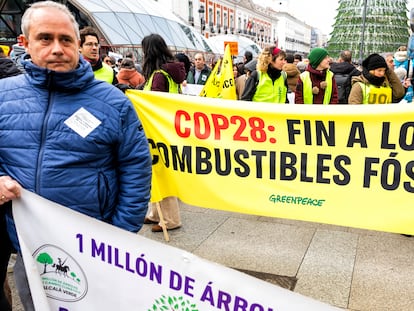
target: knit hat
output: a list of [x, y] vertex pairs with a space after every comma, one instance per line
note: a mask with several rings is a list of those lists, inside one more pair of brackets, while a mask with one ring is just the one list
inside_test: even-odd
[[309, 63], [312, 67], [312, 68], [316, 69], [318, 66], [327, 55], [328, 57], [328, 53], [325, 49], [321, 48], [314, 48], [310, 53], [308, 56], [309, 62]]
[[381, 55], [375, 53], [370, 55], [362, 62], [362, 66], [368, 70], [368, 71], [373, 70], [380, 68], [388, 68], [388, 67], [385, 60]]

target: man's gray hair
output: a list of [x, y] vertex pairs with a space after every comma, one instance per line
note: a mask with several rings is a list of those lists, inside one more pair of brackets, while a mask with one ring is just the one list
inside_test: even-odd
[[73, 26], [76, 36], [78, 40], [80, 39], [79, 26], [73, 15], [68, 8], [64, 5], [57, 2], [51, 1], [43, 1], [39, 2], [34, 2], [25, 12], [22, 18], [21, 27], [22, 33], [27, 39], [29, 34], [29, 29], [31, 25], [31, 21], [33, 12], [38, 9], [45, 9], [54, 8], [61, 11], [68, 16]]

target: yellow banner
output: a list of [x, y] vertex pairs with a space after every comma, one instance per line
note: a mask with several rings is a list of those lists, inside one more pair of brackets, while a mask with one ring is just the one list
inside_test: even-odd
[[200, 96], [205, 97], [228, 99], [236, 100], [237, 98], [235, 82], [232, 61], [232, 57], [230, 51], [230, 45], [226, 45], [225, 51], [223, 59], [220, 67], [220, 59], [216, 64], [212, 71], [201, 92], [200, 91]]
[[231, 52], [230, 49], [230, 45], [226, 45], [224, 55], [220, 72], [220, 87], [221, 89], [220, 98], [227, 99], [231, 99], [236, 100], [237, 98], [235, 82]]
[[412, 153], [414, 148], [414, 105], [280, 105], [216, 99], [173, 94], [128, 90], [127, 94], [132, 101], [143, 123], [153, 157], [153, 202], [167, 196], [176, 196], [186, 203], [197, 206], [250, 214], [301, 220], [399, 233], [414, 234], [414, 162]]
[[200, 93], [200, 96], [205, 97], [210, 97], [215, 98], [219, 97], [221, 89], [220, 82], [220, 77], [219, 70], [221, 62], [221, 59], [218, 59], [203, 88]]

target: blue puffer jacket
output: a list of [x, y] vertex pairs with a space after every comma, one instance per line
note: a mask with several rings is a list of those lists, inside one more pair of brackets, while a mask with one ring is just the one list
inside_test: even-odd
[[[95, 80], [90, 65], [81, 58], [78, 68], [70, 73], [55, 72], [35, 66], [30, 60], [22, 61], [27, 74], [3, 79], [0, 85], [0, 175], [8, 175], [19, 182], [22, 187], [50, 200], [132, 232], [137, 232], [141, 227], [147, 210], [150, 194], [151, 172], [151, 160], [147, 139], [130, 101], [121, 91], [105, 82]], [[76, 113], [81, 107], [102, 122], [84, 138], [73, 130], [89, 126], [90, 122], [79, 116], [77, 125], [71, 127], [64, 122]], [[13, 241], [14, 246], [18, 248], [13, 221], [9, 214], [7, 221], [9, 233]]]

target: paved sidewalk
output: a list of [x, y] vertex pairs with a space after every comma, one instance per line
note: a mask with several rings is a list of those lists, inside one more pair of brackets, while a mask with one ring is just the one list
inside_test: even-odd
[[293, 291], [346, 310], [359, 311], [405, 311], [414, 310], [414, 237], [410, 238], [395, 234], [313, 223], [247, 215], [200, 208], [182, 204], [182, 217], [183, 227], [177, 230], [169, 231], [170, 242], [165, 242], [162, 233], [152, 233], [149, 225], [145, 225], [139, 234], [190, 252], [208, 260], [230, 267], [298, 278]]

